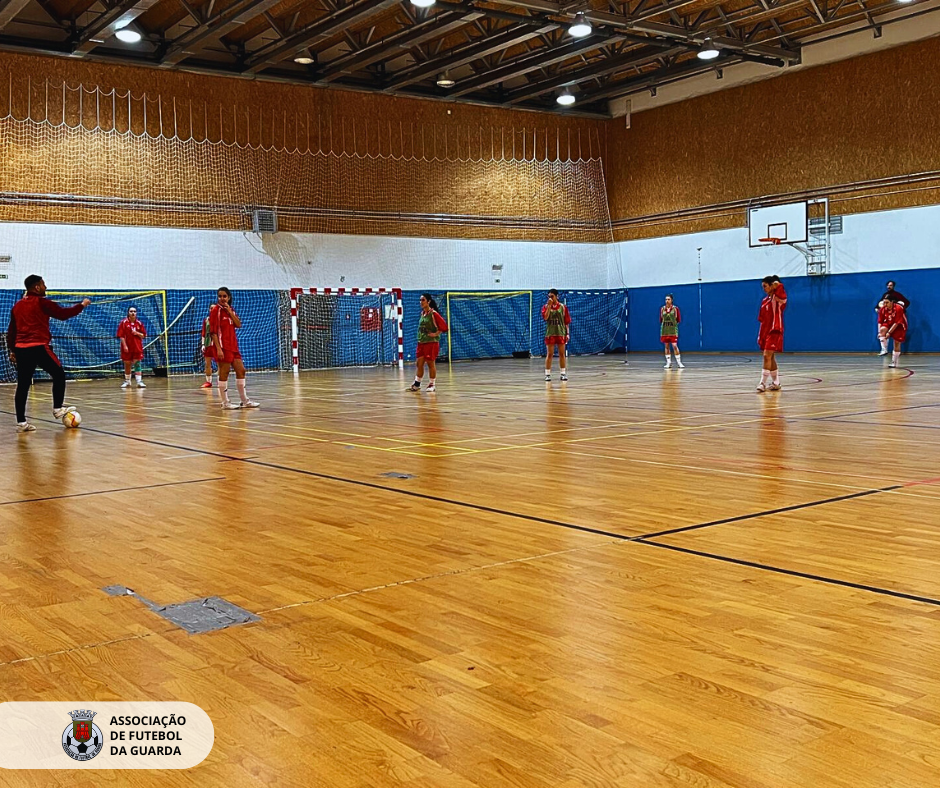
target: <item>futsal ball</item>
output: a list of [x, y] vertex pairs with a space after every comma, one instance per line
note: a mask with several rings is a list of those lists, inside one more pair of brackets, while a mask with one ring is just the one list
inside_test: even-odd
[[69, 411], [62, 418], [62, 422], [66, 428], [77, 428], [81, 423], [82, 419], [80, 415], [77, 411]]

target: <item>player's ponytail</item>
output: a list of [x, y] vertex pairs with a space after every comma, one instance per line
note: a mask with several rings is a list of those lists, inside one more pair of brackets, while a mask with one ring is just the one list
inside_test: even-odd
[[422, 293], [421, 296], [427, 301], [429, 306], [432, 311], [437, 311], [438, 305], [435, 299], [428, 293]]
[[768, 284], [766, 285], [771, 286], [776, 282], [780, 280], [775, 276], [767, 276], [762, 279], [762, 284]]

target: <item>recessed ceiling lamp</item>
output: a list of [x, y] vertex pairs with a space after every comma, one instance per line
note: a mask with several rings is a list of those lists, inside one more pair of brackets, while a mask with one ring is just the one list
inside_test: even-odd
[[303, 65], [310, 65], [314, 63], [314, 58], [307, 56], [298, 56], [294, 58], [294, 62]]
[[456, 82], [451, 77], [450, 79], [449, 75], [446, 71], [438, 75], [436, 82], [437, 86], [443, 88], [450, 88], [455, 86]]
[[419, 8], [427, 8], [433, 6], [437, 0], [410, 0], [411, 4]]
[[702, 47], [697, 53], [697, 58], [704, 60], [711, 60], [716, 58], [720, 55], [720, 51], [714, 44], [710, 38], [707, 38], [703, 43]]
[[567, 88], [556, 97], [556, 102], [562, 106], [569, 106], [575, 103], [576, 99], [570, 89]]
[[578, 12], [575, 16], [574, 20], [568, 29], [568, 33], [572, 36], [578, 38], [582, 38], [588, 36], [593, 32], [593, 28], [590, 22], [585, 16], [584, 12]]
[[125, 27], [115, 32], [115, 37], [125, 43], [137, 43], [141, 41], [142, 37], [141, 33], [134, 29], [129, 27]]

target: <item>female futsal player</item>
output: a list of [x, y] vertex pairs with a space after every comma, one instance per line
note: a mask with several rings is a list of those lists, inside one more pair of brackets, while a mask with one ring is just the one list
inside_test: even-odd
[[[215, 359], [219, 372], [219, 390], [222, 401], [222, 408], [228, 410], [259, 407], [259, 403], [250, 399], [247, 394], [246, 385], [246, 372], [239, 349], [235, 330], [242, 327], [242, 322], [233, 309], [231, 292], [226, 286], [217, 290], [217, 303], [210, 308], [209, 329], [212, 345], [206, 350], [206, 357]], [[232, 403], [228, 396], [228, 377], [231, 367], [234, 367], [240, 400], [239, 404]]]
[[680, 369], [685, 367], [681, 361], [681, 356], [678, 344], [678, 326], [681, 321], [681, 312], [673, 303], [673, 297], [670, 293], [665, 299], [665, 305], [660, 309], [661, 341], [664, 345], [665, 357], [665, 364], [664, 369], [671, 369], [670, 345], [675, 355], [677, 365]]
[[441, 334], [448, 331], [447, 323], [437, 310], [437, 304], [430, 294], [421, 294], [420, 303], [422, 314], [418, 321], [416, 363], [416, 374], [413, 384], [409, 387], [408, 391], [419, 391], [424, 374], [425, 364], [429, 372], [429, 384], [426, 391], [434, 393], [436, 389], [436, 360], [439, 354], [439, 345]]
[[138, 319], [136, 307], [130, 306], [127, 311], [126, 318], [121, 321], [115, 335], [120, 339], [121, 353], [124, 369], [124, 381], [121, 386], [122, 389], [130, 388], [132, 370], [135, 374], [137, 388], [146, 388], [142, 380], [141, 363], [143, 359], [143, 345], [142, 341], [146, 335], [146, 330], [142, 322]]
[[761, 380], [757, 388], [758, 392], [780, 389], [779, 374], [775, 355], [783, 349], [784, 324], [783, 317], [787, 302], [786, 291], [778, 276], [768, 276], [761, 281], [765, 296], [760, 307], [758, 318], [760, 325], [758, 344], [763, 353], [763, 360]]
[[557, 347], [559, 360], [560, 378], [563, 382], [568, 380], [566, 365], [566, 345], [568, 341], [571, 321], [570, 314], [566, 306], [559, 301], [557, 289], [550, 289], [548, 296], [548, 301], [542, 308], [542, 317], [546, 321], [545, 336], [546, 355], [545, 366], [545, 380], [550, 381], [555, 348]]
[[891, 362], [887, 365], [891, 368], [896, 368], [901, 352], [901, 345], [905, 341], [908, 324], [908, 320], [904, 309], [897, 294], [888, 292], [879, 310], [879, 333], [882, 338], [883, 346], [886, 354], [888, 339], [893, 340], [894, 343]]

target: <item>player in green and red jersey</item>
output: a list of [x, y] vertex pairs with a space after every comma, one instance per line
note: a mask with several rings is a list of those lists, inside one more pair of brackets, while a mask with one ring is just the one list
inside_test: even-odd
[[562, 381], [567, 381], [566, 356], [566, 347], [569, 337], [571, 318], [567, 306], [559, 301], [557, 289], [549, 290], [547, 303], [543, 306], [541, 314], [546, 323], [545, 336], [546, 353], [545, 368], [545, 380], [550, 381], [555, 346], [558, 348], [559, 364]]
[[430, 294], [421, 294], [420, 301], [422, 313], [418, 323], [418, 330], [416, 360], [417, 367], [416, 374], [413, 384], [409, 387], [408, 391], [419, 391], [424, 373], [425, 364], [427, 365], [430, 378], [427, 392], [434, 392], [436, 381], [436, 360], [439, 354], [439, 345], [441, 334], [448, 331], [447, 323], [437, 311], [437, 304]]

